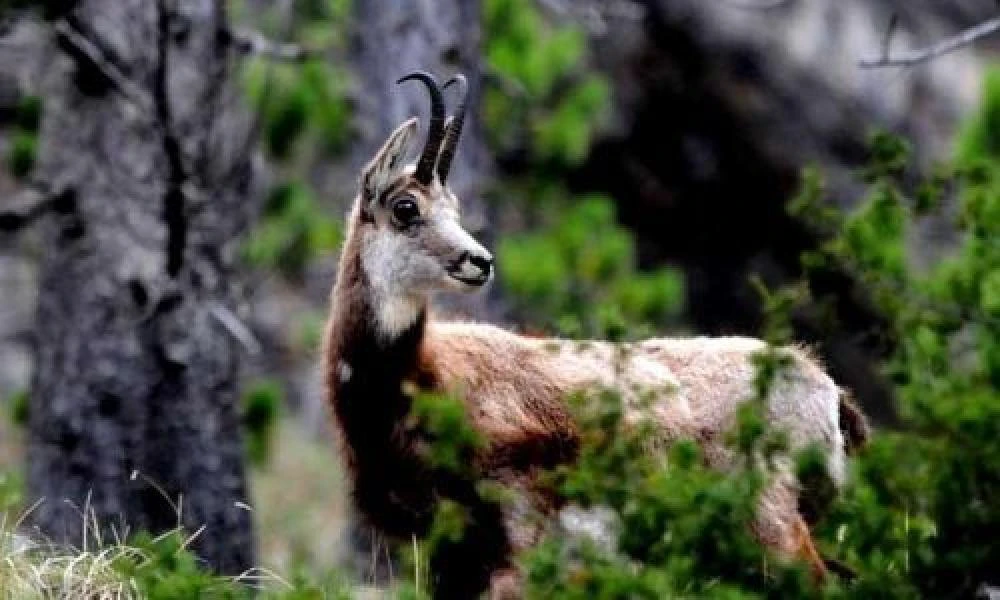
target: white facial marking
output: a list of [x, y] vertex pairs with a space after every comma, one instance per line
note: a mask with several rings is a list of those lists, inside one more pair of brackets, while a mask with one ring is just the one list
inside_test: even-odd
[[406, 261], [411, 252], [405, 237], [382, 230], [368, 233], [361, 255], [363, 267], [369, 278], [373, 296], [371, 300], [375, 311], [376, 329], [386, 339], [392, 339], [398, 336], [415, 322], [422, 306], [419, 299], [405, 293], [394, 279], [406, 268]]

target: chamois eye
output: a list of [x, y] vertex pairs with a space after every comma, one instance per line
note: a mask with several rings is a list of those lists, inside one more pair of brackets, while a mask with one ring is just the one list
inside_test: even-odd
[[404, 196], [393, 205], [392, 212], [393, 217], [397, 224], [405, 226], [410, 225], [419, 220], [420, 214], [416, 203], [412, 197], [408, 196]]

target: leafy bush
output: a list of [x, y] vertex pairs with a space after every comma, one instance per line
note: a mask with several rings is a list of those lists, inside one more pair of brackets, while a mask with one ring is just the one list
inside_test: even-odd
[[19, 427], [23, 427], [27, 425], [30, 413], [30, 405], [29, 396], [27, 390], [21, 390], [11, 395], [8, 401], [9, 405], [10, 417], [11, 423]]
[[494, 147], [503, 152], [526, 150], [531, 154], [529, 161], [567, 165], [579, 164], [584, 158], [607, 110], [610, 96], [609, 86], [602, 77], [580, 68], [585, 56], [586, 40], [584, 32], [575, 27], [553, 27], [544, 20], [532, 0], [490, 0], [484, 4], [485, 55], [487, 63], [502, 82], [501, 86], [488, 87], [484, 100], [484, 116]]
[[311, 259], [318, 255], [333, 252], [340, 244], [342, 237], [342, 223], [325, 215], [316, 202], [309, 188], [301, 184], [289, 183], [277, 187], [271, 191], [266, 202], [263, 218], [244, 246], [244, 255], [252, 265], [277, 270], [291, 278], [299, 277]]
[[7, 165], [10, 172], [17, 178], [25, 178], [33, 171], [36, 162], [38, 141], [35, 133], [16, 129], [11, 138], [7, 154]]
[[244, 86], [252, 108], [260, 120], [264, 146], [279, 169], [279, 182], [270, 193], [260, 222], [250, 234], [245, 247], [245, 256], [253, 266], [278, 270], [288, 277], [299, 277], [308, 263], [318, 256], [333, 252], [340, 244], [342, 224], [339, 219], [330, 218], [316, 199], [317, 194], [312, 185], [312, 172], [316, 161], [342, 153], [350, 136], [352, 117], [347, 97], [348, 74], [323, 57], [329, 51], [343, 49], [347, 39], [346, 32], [350, 3], [346, 0], [311, 0], [297, 3], [290, 32], [286, 24], [273, 26], [281, 29], [278, 40], [288, 36], [311, 52], [311, 57], [300, 63], [285, 64], [265, 59], [250, 59], [243, 70]]
[[[991, 125], [1000, 96], [996, 73], [987, 82], [982, 109], [961, 136], [957, 161], [914, 186], [906, 143], [885, 134], [875, 135], [873, 161], [866, 174], [870, 182], [869, 195], [856, 211], [840, 220], [827, 218], [814, 226], [833, 233], [821, 249], [805, 258], [811, 276], [831, 267], [854, 273], [889, 320], [896, 349], [885, 368], [896, 385], [903, 430], [880, 435], [859, 465], [859, 481], [840, 505], [838, 518], [844, 530], [825, 532], [847, 559], [860, 567], [863, 580], [896, 581], [894, 596], [970, 597], [982, 583], [996, 582], [995, 566], [1000, 563], [1000, 503], [1000, 442], [1000, 322], [997, 318], [996, 286], [1000, 265], [1000, 141]], [[916, 256], [927, 250], [912, 238], [923, 220], [948, 218], [942, 207], [950, 203], [957, 208], [955, 243], [944, 258], [926, 267]], [[822, 187], [808, 186], [795, 205], [804, 216], [821, 200]]]
[[613, 204], [607, 197], [593, 195], [577, 199], [560, 213], [559, 220], [540, 231], [508, 236], [501, 241], [498, 251], [503, 271], [502, 282], [522, 311], [535, 323], [555, 318], [562, 333], [569, 335], [613, 335], [619, 338], [626, 329], [636, 333], [637, 325], [660, 322], [677, 314], [682, 303], [683, 285], [681, 276], [674, 269], [664, 268], [649, 272], [637, 272], [634, 244], [631, 234], [615, 223]]
[[252, 464], [259, 465], [267, 464], [273, 442], [275, 429], [279, 417], [284, 394], [280, 383], [268, 380], [264, 380], [252, 384], [244, 396], [243, 423], [246, 434], [247, 454]]
[[521, 155], [516, 162], [522, 166], [503, 181], [506, 196], [519, 192], [530, 232], [504, 236], [498, 249], [500, 280], [524, 319], [569, 336], [605, 336], [617, 339], [649, 332], [641, 326], [663, 323], [680, 312], [684, 282], [677, 270], [662, 268], [648, 272], [639, 272], [632, 234], [616, 224], [613, 199], [598, 195], [572, 196], [557, 183], [560, 172], [582, 163], [603, 121], [611, 97], [604, 77], [581, 67], [589, 62], [585, 33], [575, 26], [556, 27], [546, 21], [530, 0], [491, 0], [484, 6], [485, 54], [495, 78], [486, 93], [483, 110], [491, 144], [500, 155]]

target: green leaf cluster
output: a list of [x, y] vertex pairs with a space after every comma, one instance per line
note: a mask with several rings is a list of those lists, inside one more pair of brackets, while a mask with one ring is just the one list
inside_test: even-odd
[[[287, 277], [297, 278], [314, 258], [333, 252], [340, 245], [343, 221], [328, 216], [316, 198], [320, 194], [314, 188], [316, 163], [344, 152], [350, 136], [352, 115], [348, 100], [348, 73], [329, 59], [329, 54], [342, 51], [347, 41], [347, 28], [351, 6], [349, 0], [309, 0], [295, 3], [292, 21], [273, 11], [255, 17], [266, 31], [269, 26], [275, 39], [292, 41], [306, 49], [311, 56], [300, 63], [286, 63], [264, 57], [248, 59], [243, 69], [243, 83], [251, 108], [259, 122], [265, 149], [276, 166], [278, 183], [269, 194], [262, 217], [244, 245], [245, 256], [251, 264], [260, 268], [277, 270]], [[235, 5], [236, 14], [247, 11]]]
[[302, 145], [311, 145], [330, 156], [342, 151], [348, 138], [351, 114], [347, 101], [346, 73], [323, 60], [312, 58], [300, 64], [281, 64], [263, 59], [253, 59], [245, 68], [245, 84], [253, 109], [261, 116], [265, 146], [271, 156], [280, 161], [291, 160]]
[[316, 201], [310, 188], [298, 183], [288, 183], [275, 187], [268, 196], [261, 222], [252, 233], [244, 247], [244, 256], [252, 265], [276, 270], [291, 278], [300, 276], [311, 259], [319, 255], [333, 253], [339, 246], [343, 235], [341, 221], [326, 216]]
[[[885, 367], [894, 382], [903, 421], [900, 431], [880, 433], [859, 464], [856, 481], [838, 506], [825, 534], [832, 548], [848, 562], [860, 568], [863, 585], [873, 588], [880, 582], [882, 597], [971, 597], [982, 583], [996, 584], [995, 566], [1000, 563], [1000, 504], [996, 500], [1000, 491], [1000, 317], [1000, 139], [995, 127], [1000, 103], [1000, 71], [987, 76], [982, 105], [960, 134], [954, 162], [937, 167], [927, 178], [913, 174], [907, 144], [882, 132], [873, 137], [873, 164], [864, 172], [871, 189], [858, 208], [840, 219], [828, 219], [818, 228], [831, 234], [827, 243], [803, 262], [812, 277], [832, 268], [850, 273], [864, 284], [864, 291], [887, 319], [894, 351]], [[950, 226], [955, 233], [944, 248], [928, 248], [920, 235], [930, 221]], [[822, 204], [822, 187], [809, 184], [797, 202], [798, 207]]]
[[20, 100], [15, 114], [14, 123], [6, 156], [6, 161], [8, 169], [15, 178], [27, 178], [33, 170], [36, 162], [38, 151], [38, 131], [41, 119], [42, 105], [40, 98], [36, 96], [26, 96]]
[[527, 150], [532, 160], [570, 166], [579, 164], [585, 157], [608, 109], [611, 91], [605, 78], [581, 68], [586, 56], [587, 39], [584, 32], [573, 26], [555, 27], [545, 21], [533, 0], [488, 0], [484, 5], [485, 56], [488, 66], [499, 82], [487, 88], [484, 100], [484, 118], [494, 146], [504, 152]]
[[642, 324], [659, 323], [678, 313], [683, 301], [683, 279], [675, 269], [665, 268], [641, 272], [637, 270], [635, 245], [631, 234], [616, 223], [612, 199], [598, 195], [589, 195], [567, 201], [550, 211], [559, 215], [556, 221], [535, 231], [507, 236], [498, 248], [503, 285], [524, 313], [537, 323], [555, 318], [566, 335], [612, 335], [619, 337], [627, 330]]
[[247, 456], [252, 464], [259, 466], [266, 464], [270, 456], [276, 428], [284, 400], [284, 391], [282, 386], [279, 382], [271, 380], [261, 380], [250, 385], [243, 398], [243, 424], [246, 437]]

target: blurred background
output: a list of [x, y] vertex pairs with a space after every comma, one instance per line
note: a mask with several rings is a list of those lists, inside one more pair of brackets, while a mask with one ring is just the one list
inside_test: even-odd
[[[348, 526], [351, 519], [321, 392], [317, 357], [347, 209], [355, 196], [357, 173], [398, 123], [414, 114], [426, 125], [427, 99], [419, 86], [393, 84], [403, 73], [423, 68], [443, 79], [460, 71], [471, 80], [471, 113], [452, 173], [466, 225], [498, 256], [498, 278], [489, 291], [473, 298], [440, 298], [442, 313], [497, 323], [526, 333], [619, 339], [656, 335], [763, 335], [773, 298], [759, 292], [808, 280], [810, 295], [787, 312], [790, 337], [811, 346], [881, 428], [899, 424], [899, 380], [885, 365], [901, 345], [897, 317], [865, 274], [847, 267], [811, 272], [800, 259], [825, 248], [830, 236], [811, 219], [828, 206], [848, 212], [864, 203], [872, 183], [872, 135], [883, 130], [907, 140], [907, 170], [898, 183], [914, 199], [923, 180], [989, 133], [996, 116], [981, 108], [997, 40], [989, 37], [910, 65], [863, 67], [858, 62], [905, 56], [998, 17], [994, 0], [241, 0], [17, 2], [0, 2], [0, 326], [0, 510], [18, 512], [42, 496], [90, 501], [102, 517], [126, 516], [134, 529], [168, 528], [178, 516], [148, 481], [185, 496], [184, 524], [210, 523], [198, 549], [226, 571], [257, 564], [281, 571], [325, 572], [365, 542]], [[940, 208], [905, 231], [905, 268], [925, 272], [960, 245], [959, 201], [945, 193]], [[65, 503], [46, 502], [30, 518], [49, 536], [79, 538], [79, 520]]]

